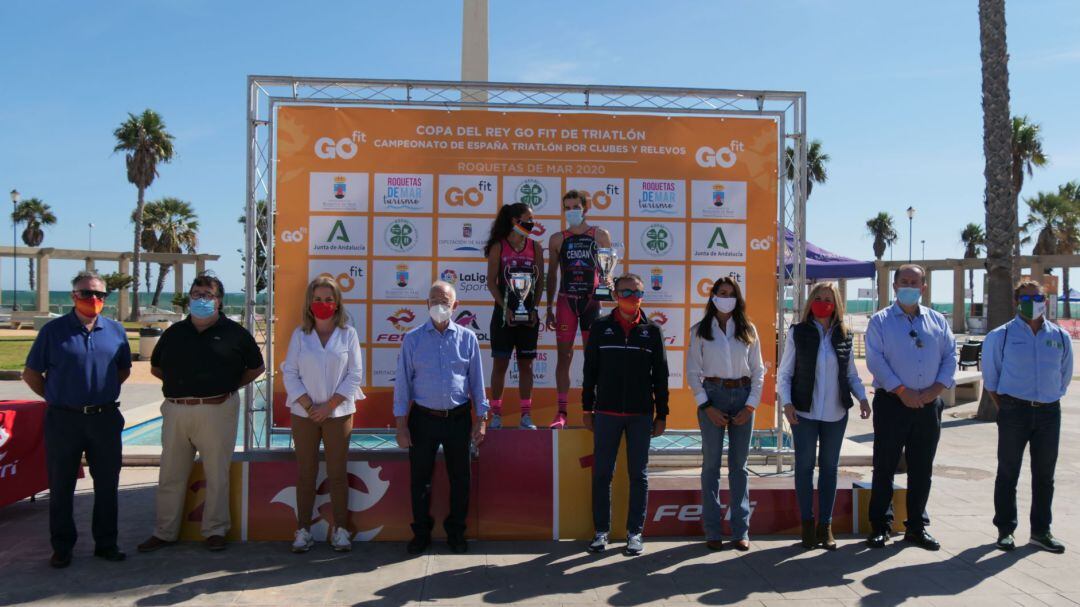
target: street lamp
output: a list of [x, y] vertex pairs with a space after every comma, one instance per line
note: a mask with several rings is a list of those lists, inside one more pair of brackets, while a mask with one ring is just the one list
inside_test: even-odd
[[[17, 260], [16, 256], [17, 226], [13, 215], [12, 218], [13, 232], [12, 252], [13, 268], [13, 295], [12, 312], [18, 311], [17, 298]], [[13, 204], [13, 213], [16, 210], [21, 198], [21, 194], [15, 188], [9, 193]]]
[[911, 263], [912, 259], [912, 228], [913, 220], [915, 213], [914, 207], [909, 206], [907, 210], [907, 215], [909, 219], [909, 255], [908, 262]]
[[925, 260], [925, 245], [926, 241], [925, 240], [921, 240], [922, 250], [922, 260], [926, 261]]
[[91, 252], [93, 251], [92, 242], [92, 231], [95, 226], [91, 221], [88, 225], [88, 248]]

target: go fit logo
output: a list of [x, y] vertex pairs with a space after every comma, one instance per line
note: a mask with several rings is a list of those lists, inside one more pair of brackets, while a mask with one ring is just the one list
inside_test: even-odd
[[462, 188], [455, 186], [447, 188], [444, 197], [446, 204], [452, 207], [460, 207], [466, 205], [473, 207], [477, 207], [484, 203], [485, 193], [489, 193], [493, 192], [493, 187], [492, 183], [486, 180], [481, 180], [477, 182], [475, 187]]
[[335, 140], [330, 137], [322, 137], [316, 140], [314, 147], [314, 152], [317, 157], [323, 159], [334, 159], [339, 158], [347, 160], [353, 158], [358, 152], [359, 148], [357, 144], [366, 143], [367, 139], [366, 134], [362, 131], [353, 131], [352, 136]]
[[736, 152], [742, 152], [745, 148], [744, 144], [738, 140], [733, 140], [725, 147], [714, 148], [707, 146], [700, 147], [696, 152], [695, 159], [698, 165], [702, 167], [709, 168], [717, 167], [722, 168], [730, 168], [734, 166], [737, 160], [737, 156]]
[[599, 210], [607, 210], [612, 205], [613, 197], [621, 195], [621, 189], [618, 185], [612, 184], [607, 184], [604, 190], [593, 192], [583, 189], [578, 191], [585, 196], [590, 207]]

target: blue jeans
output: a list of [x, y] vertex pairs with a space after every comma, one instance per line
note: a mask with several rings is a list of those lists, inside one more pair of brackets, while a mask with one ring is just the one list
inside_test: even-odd
[[629, 480], [629, 504], [626, 526], [629, 535], [642, 533], [646, 514], [648, 485], [647, 468], [653, 423], [650, 415], [615, 416], [598, 413], [594, 415], [594, 463], [592, 481], [592, 503], [595, 532], [609, 532], [611, 513], [611, 485], [621, 440], [624, 432], [627, 440], [627, 469]]
[[[723, 517], [719, 494], [724, 435], [726, 430], [729, 435], [728, 466], [729, 470], [730, 519], [732, 535], [736, 540], [748, 539], [750, 509], [747, 470], [746, 466], [753, 428], [753, 415], [745, 424], [738, 426], [730, 424], [725, 428], [714, 425], [702, 408], [697, 412], [701, 434], [703, 457], [701, 479], [703, 510], [703, 523], [706, 537], [709, 541], [722, 539], [722, 523]], [[724, 388], [718, 384], [705, 383], [704, 387], [709, 400], [708, 405], [733, 417], [746, 406], [751, 387]]]
[[1038, 407], [1023, 404], [1003, 393], [999, 397], [1000, 407], [997, 418], [998, 434], [998, 463], [994, 494], [995, 508], [994, 524], [1001, 533], [1013, 533], [1018, 525], [1016, 490], [1025, 448], [1030, 445], [1032, 485], [1032, 501], [1029, 517], [1031, 535], [1041, 535], [1049, 532], [1052, 520], [1051, 509], [1054, 490], [1054, 477], [1059, 445], [1061, 413], [1060, 403]]
[[835, 499], [840, 451], [849, 417], [845, 414], [842, 419], [832, 422], [817, 421], [797, 416], [798, 423], [792, 426], [795, 454], [795, 487], [802, 520], [811, 522], [814, 518], [813, 503], [813, 482], [815, 463], [819, 469], [818, 482], [818, 519], [820, 523], [831, 523]]

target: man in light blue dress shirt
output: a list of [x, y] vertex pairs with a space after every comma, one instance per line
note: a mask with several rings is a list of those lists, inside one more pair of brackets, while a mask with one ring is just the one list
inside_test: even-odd
[[867, 542], [871, 547], [881, 548], [889, 541], [894, 476], [902, 453], [906, 453], [908, 476], [906, 531], [903, 539], [929, 550], [938, 550], [941, 546], [924, 528], [930, 522], [925, 510], [930, 490], [933, 462], [940, 434], [943, 403], [939, 395], [952, 386], [956, 362], [955, 340], [947, 321], [941, 314], [919, 303], [925, 288], [925, 269], [908, 263], [894, 273], [894, 290], [898, 299], [893, 305], [878, 312], [870, 319], [866, 334], [866, 358], [875, 389], [873, 404], [874, 443], [873, 448], [873, 476], [869, 515], [872, 530]]
[[409, 449], [414, 538], [407, 544], [409, 554], [421, 554], [430, 544], [434, 521], [430, 513], [432, 480], [438, 449], [442, 447], [450, 488], [450, 512], [444, 524], [449, 546], [456, 553], [467, 552], [465, 534], [470, 485], [470, 442], [479, 445], [484, 438], [488, 405], [484, 392], [484, 375], [479, 341], [474, 333], [450, 320], [457, 303], [455, 289], [447, 282], [437, 281], [431, 288], [428, 299], [430, 321], [406, 333], [398, 359], [395, 381], [393, 409], [397, 424], [397, 441], [400, 447]]
[[1073, 373], [1073, 355], [1070, 335], [1061, 328], [1045, 319], [1046, 299], [1041, 284], [1026, 279], [1015, 288], [1014, 297], [1018, 312], [1014, 319], [990, 332], [983, 343], [982, 367], [985, 389], [998, 409], [998, 466], [994, 492], [995, 514], [993, 521], [999, 532], [998, 548], [1011, 551], [1015, 546], [1013, 534], [1017, 526], [1016, 488], [1025, 448], [1031, 444], [1032, 502], [1030, 513], [1031, 543], [1049, 552], [1062, 553], [1066, 549], [1050, 532], [1054, 479], [1059, 443], [1061, 414], [1060, 399], [1065, 394]]

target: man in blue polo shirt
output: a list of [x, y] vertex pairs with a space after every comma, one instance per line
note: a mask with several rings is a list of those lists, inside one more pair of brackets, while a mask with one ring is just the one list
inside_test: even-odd
[[1058, 453], [1061, 419], [1060, 399], [1065, 394], [1073, 374], [1073, 356], [1070, 334], [1044, 318], [1046, 299], [1040, 284], [1029, 279], [1019, 283], [1013, 293], [1018, 313], [1013, 320], [991, 331], [984, 341], [982, 358], [985, 389], [998, 409], [998, 464], [994, 495], [995, 511], [993, 522], [999, 533], [997, 548], [1011, 551], [1015, 546], [1013, 534], [1018, 524], [1017, 517], [1016, 490], [1025, 448], [1031, 444], [1032, 502], [1030, 513], [1030, 543], [1053, 553], [1063, 553], [1066, 547], [1051, 535], [1051, 507], [1054, 490], [1054, 475]]
[[86, 455], [94, 485], [94, 502], [92, 529], [95, 545], [94, 555], [109, 561], [123, 561], [126, 555], [117, 546], [118, 490], [124, 420], [119, 410], [120, 387], [130, 374], [131, 356], [125, 330], [119, 322], [100, 316], [106, 295], [104, 282], [96, 272], [86, 271], [78, 274], [72, 281], [73, 312], [47, 323], [39, 333], [29, 352], [22, 375], [24, 382], [36, 393], [44, 398], [48, 406], [44, 427], [50, 495], [49, 507], [52, 556], [49, 563], [56, 568], [68, 567], [77, 536], [73, 515], [74, 492], [82, 456]]

